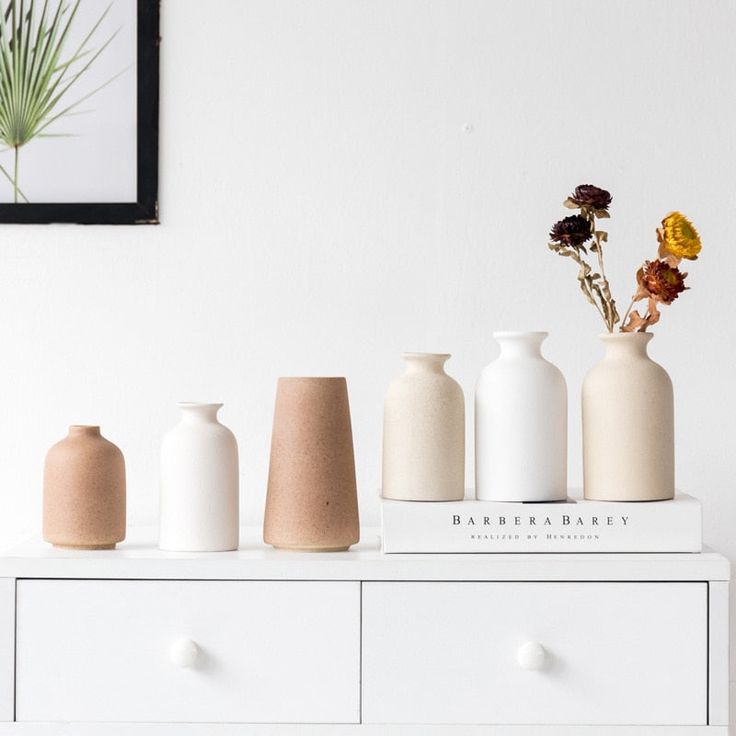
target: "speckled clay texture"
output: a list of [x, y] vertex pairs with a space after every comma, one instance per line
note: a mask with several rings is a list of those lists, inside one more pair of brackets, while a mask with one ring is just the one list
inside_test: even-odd
[[450, 354], [404, 353], [402, 357], [407, 366], [406, 372], [394, 380], [389, 387], [384, 402], [383, 461], [382, 466], [382, 496], [388, 499], [418, 501], [455, 501], [463, 499], [465, 483], [465, 409], [463, 392], [458, 383], [444, 372], [444, 363], [450, 358]]
[[274, 547], [314, 551], [343, 551], [359, 541], [359, 520], [351, 422], [346, 380], [342, 378], [280, 378], [278, 382], [274, 417], [263, 540]]
[[124, 459], [121, 451], [101, 435], [99, 426], [70, 426], [68, 436], [53, 446], [47, 453], [44, 472], [43, 539], [58, 547], [86, 549], [111, 549], [126, 536], [126, 484]]
[[648, 357], [647, 346], [653, 335], [649, 333], [614, 333], [600, 336], [606, 347], [606, 357], [590, 370], [584, 381], [582, 395], [584, 467], [584, 494], [587, 499], [613, 501], [651, 501], [672, 499], [675, 491], [674, 450], [674, 404], [672, 383], [667, 371]]

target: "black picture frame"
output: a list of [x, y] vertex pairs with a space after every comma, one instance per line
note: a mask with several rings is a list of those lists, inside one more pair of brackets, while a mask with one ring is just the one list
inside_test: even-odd
[[20, 203], [16, 204], [0, 203], [0, 223], [35, 224], [70, 223], [85, 224], [159, 224], [158, 197], [159, 157], [159, 88], [160, 0], [137, 0], [137, 201], [118, 203]]

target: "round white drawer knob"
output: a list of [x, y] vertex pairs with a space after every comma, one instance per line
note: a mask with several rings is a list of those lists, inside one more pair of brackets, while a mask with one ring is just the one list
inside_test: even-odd
[[182, 668], [190, 668], [195, 666], [199, 655], [199, 647], [195, 642], [187, 638], [180, 638], [171, 645], [169, 652], [170, 659], [173, 664]]
[[527, 642], [520, 647], [517, 653], [517, 659], [520, 666], [525, 670], [533, 671], [542, 669], [545, 662], [545, 650], [543, 646], [536, 642]]

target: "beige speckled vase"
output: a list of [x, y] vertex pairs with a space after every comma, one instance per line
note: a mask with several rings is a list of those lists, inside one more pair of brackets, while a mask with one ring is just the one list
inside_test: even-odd
[[102, 436], [98, 426], [75, 425], [70, 427], [68, 436], [53, 446], [47, 453], [44, 472], [43, 523], [43, 539], [58, 547], [82, 549], [113, 549], [117, 543], [125, 539], [126, 525], [126, 490], [125, 465], [122, 453], [117, 447]]
[[383, 460], [382, 469], [382, 496], [388, 499], [422, 501], [451, 501], [463, 499], [465, 482], [465, 409], [463, 392], [458, 383], [444, 372], [444, 363], [450, 358], [450, 354], [405, 353], [401, 355], [406, 364], [406, 372], [391, 383], [386, 394], [384, 405]]
[[587, 499], [617, 501], [650, 501], [671, 499], [674, 495], [674, 407], [672, 383], [666, 371], [648, 357], [647, 346], [653, 335], [649, 333], [614, 333], [601, 336], [606, 348], [605, 358], [591, 369], [584, 380], [582, 396], [584, 468], [584, 494]]
[[278, 382], [273, 427], [264, 528], [264, 541], [278, 548], [312, 551], [343, 551], [359, 541], [359, 521], [351, 423], [346, 380], [342, 378], [280, 378]]

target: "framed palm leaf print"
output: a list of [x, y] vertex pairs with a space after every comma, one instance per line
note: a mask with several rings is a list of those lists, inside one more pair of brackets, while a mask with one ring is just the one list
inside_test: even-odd
[[0, 222], [13, 223], [75, 222], [89, 224], [133, 224], [158, 223], [159, 0], [0, 0]]

